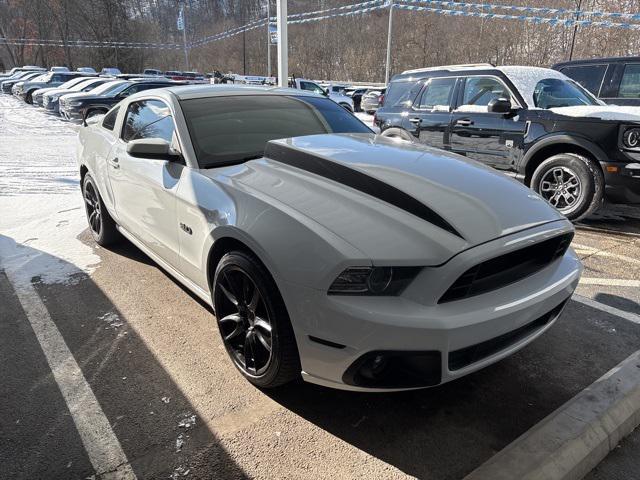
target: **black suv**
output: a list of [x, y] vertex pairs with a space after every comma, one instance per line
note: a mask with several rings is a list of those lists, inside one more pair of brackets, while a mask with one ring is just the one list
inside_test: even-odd
[[584, 60], [578, 60], [556, 64], [552, 68], [561, 72], [576, 81], [600, 99], [610, 104], [640, 106], [640, 57], [616, 57], [612, 58], [599, 58]]
[[598, 208], [605, 197], [615, 202], [640, 203], [640, 109], [607, 106], [574, 81], [555, 70], [533, 67], [496, 67], [487, 63], [413, 70], [394, 76], [388, 87], [383, 106], [377, 111], [374, 121], [384, 135], [422, 143], [460, 154], [487, 164], [523, 182], [573, 221], [586, 216]]

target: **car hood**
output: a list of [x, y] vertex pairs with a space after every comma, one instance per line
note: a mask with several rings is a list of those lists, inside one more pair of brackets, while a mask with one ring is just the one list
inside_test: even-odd
[[63, 89], [55, 87], [48, 87], [50, 88], [45, 88], [37, 90], [34, 95], [43, 94], [52, 95], [65, 92], [69, 92], [69, 90], [67, 89]]
[[92, 94], [91, 92], [81, 92], [77, 93], [64, 94], [64, 98], [65, 102], [78, 101], [107, 101], [114, 98], [112, 97], [104, 96]]
[[640, 107], [628, 106], [602, 105], [580, 105], [582, 106], [559, 107], [549, 109], [557, 114], [578, 118], [594, 118], [602, 120], [625, 121], [640, 121]]
[[268, 142], [264, 158], [247, 163], [247, 170], [231, 178], [243, 187], [267, 196], [319, 224], [345, 240], [371, 258], [410, 264], [438, 265], [463, 250], [509, 234], [550, 222], [567, 220], [535, 193], [514, 180], [476, 162], [442, 151], [370, 134], [332, 134], [299, 137]]

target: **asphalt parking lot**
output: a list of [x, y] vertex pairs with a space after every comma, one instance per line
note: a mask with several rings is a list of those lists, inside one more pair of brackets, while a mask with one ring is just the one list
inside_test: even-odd
[[[573, 245], [586, 266], [576, 300], [570, 302], [558, 323], [538, 340], [510, 358], [477, 373], [438, 388], [396, 394], [363, 394], [330, 390], [300, 382], [274, 391], [261, 392], [240, 377], [227, 357], [210, 309], [184, 289], [126, 240], [109, 250], [96, 247], [85, 228], [73, 155], [75, 128], [4, 95], [0, 100], [0, 381], [3, 385], [0, 407], [0, 478], [297, 478], [385, 478], [461, 479], [619, 363], [640, 348], [640, 311], [640, 208], [612, 205], [578, 225]], [[85, 383], [52, 367], [52, 358], [62, 358], [62, 364], [76, 364]], [[108, 424], [79, 425], [76, 418], [86, 410]], [[88, 437], [107, 447], [108, 458], [98, 463]], [[38, 330], [50, 320], [56, 329]]]

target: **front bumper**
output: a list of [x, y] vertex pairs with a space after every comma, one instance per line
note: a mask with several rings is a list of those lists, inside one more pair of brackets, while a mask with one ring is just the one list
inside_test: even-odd
[[604, 171], [605, 181], [605, 195], [608, 200], [615, 203], [636, 204], [640, 204], [640, 163], [631, 163], [627, 164], [613, 163], [604, 163], [603, 161], [602, 166]]
[[[388, 391], [427, 387], [447, 382], [476, 371], [512, 354], [532, 341], [552, 326], [577, 286], [582, 268], [579, 259], [571, 250], [535, 274], [491, 292], [461, 300], [438, 304], [437, 300], [457, 276], [473, 265], [512, 249], [514, 245], [570, 231], [572, 227], [566, 222], [560, 221], [501, 238], [461, 253], [440, 267], [426, 267], [399, 297], [328, 296], [324, 291], [303, 288], [298, 285], [280, 285], [291, 317], [299, 349], [304, 380], [335, 388], [360, 391]], [[431, 362], [426, 369], [421, 383], [378, 386], [354, 381], [354, 371], [361, 362], [380, 352], [391, 352], [395, 359], [403, 354], [420, 355], [419, 361]]]
[[51, 99], [50, 97], [46, 96], [44, 98], [43, 105], [42, 105], [47, 113], [58, 114], [59, 112], [59, 100], [57, 99]]
[[59, 103], [59, 112], [60, 116], [69, 121], [76, 123], [82, 122], [82, 111], [78, 108], [69, 106], [65, 104]]

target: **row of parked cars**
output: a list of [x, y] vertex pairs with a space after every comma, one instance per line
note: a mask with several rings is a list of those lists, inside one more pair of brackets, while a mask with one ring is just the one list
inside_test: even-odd
[[190, 83], [200, 83], [197, 78], [175, 80], [148, 70], [140, 74], [123, 74], [115, 68], [104, 69], [100, 74], [89, 67], [71, 71], [65, 67], [53, 67], [49, 72], [40, 67], [26, 66], [17, 68], [0, 77], [0, 90], [6, 94], [12, 94], [29, 104], [44, 108], [47, 113], [60, 116], [68, 120], [78, 122], [84, 117], [90, 117], [104, 114], [114, 105], [131, 94], [150, 89]]
[[532, 67], [499, 67], [489, 64], [458, 65], [409, 70], [393, 77], [374, 117], [374, 123], [384, 136], [422, 143], [471, 158], [499, 170], [532, 188], [541, 197], [570, 219], [576, 220], [587, 216], [599, 208], [605, 199], [618, 203], [640, 203], [640, 62], [640, 58], [608, 58], [557, 64], [552, 69]]

